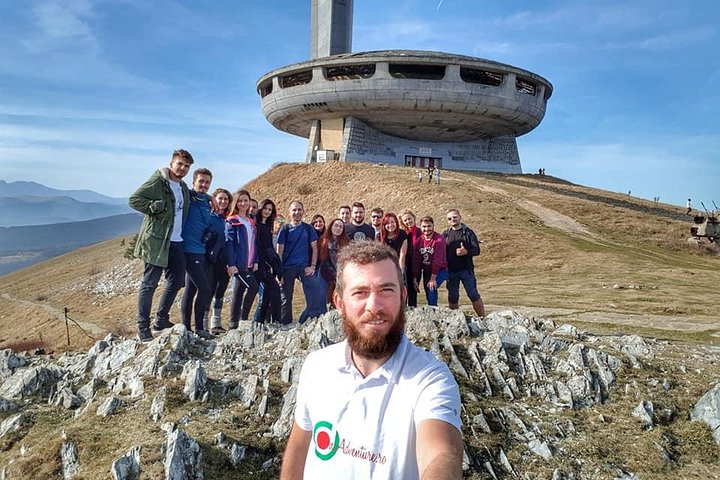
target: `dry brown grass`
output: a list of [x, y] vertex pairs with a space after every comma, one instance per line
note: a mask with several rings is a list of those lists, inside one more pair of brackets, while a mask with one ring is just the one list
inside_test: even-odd
[[[444, 172], [441, 185], [418, 184], [412, 168], [335, 163], [322, 164], [281, 164], [245, 185], [256, 199], [272, 198], [285, 216], [290, 202], [298, 198], [305, 204], [307, 219], [317, 212], [334, 219], [338, 206], [362, 200], [368, 211], [376, 205], [397, 213], [408, 207], [418, 215], [433, 215], [437, 229], [445, 228], [444, 215], [448, 207], [460, 208], [465, 221], [484, 239], [482, 255], [475, 261], [480, 291], [489, 306], [526, 307], [528, 312], [560, 317], [566, 322], [581, 321], [622, 324], [639, 332], [648, 327], [669, 331], [698, 331], [710, 334], [719, 331], [716, 288], [720, 281], [720, 258], [714, 249], [686, 243], [691, 221], [677, 215], [680, 209], [610, 192], [571, 184], [550, 177], [487, 175]], [[132, 290], [111, 298], [89, 292], [88, 285], [114, 268], [132, 264], [136, 281], [141, 277], [141, 263], [123, 258], [130, 237], [85, 248], [0, 278], [0, 340], [35, 340], [40, 336], [54, 349], [65, 349], [65, 327], [56, 314], [67, 306], [75, 319], [96, 324], [109, 332], [134, 332], [136, 292]], [[85, 348], [93, 342], [78, 330], [71, 331], [72, 349]], [[573, 225], [583, 226], [590, 233], [585, 235], [566, 230]], [[302, 293], [297, 288], [295, 311], [300, 313]], [[613, 288], [615, 284], [640, 288]], [[440, 297], [443, 303], [446, 295], [443, 287]]]

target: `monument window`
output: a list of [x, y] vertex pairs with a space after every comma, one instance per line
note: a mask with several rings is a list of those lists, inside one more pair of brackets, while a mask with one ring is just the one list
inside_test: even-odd
[[504, 77], [502, 74], [466, 67], [460, 67], [460, 75], [462, 80], [466, 82], [491, 86], [499, 86], [502, 84]]
[[330, 81], [345, 80], [364, 79], [372, 77], [374, 74], [376, 69], [375, 64], [367, 64], [365, 65], [358, 65], [338, 66], [326, 67], [324, 71], [326, 79]]
[[325, 107], [327, 106], [327, 102], [311, 102], [313, 103], [309, 103], [303, 104], [303, 108], [306, 112], [307, 111], [320, 108]]
[[272, 79], [271, 79], [264, 82], [258, 87], [258, 92], [260, 96], [264, 98], [266, 96], [272, 93], [273, 89]]
[[533, 83], [517, 78], [516, 81], [516, 88], [518, 92], [534, 96], [536, 95], [536, 87]]
[[395, 78], [414, 79], [439, 80], [444, 79], [446, 67], [443, 65], [434, 65], [412, 64], [403, 63], [401, 64], [391, 64], [389, 66], [389, 72], [391, 76]]
[[288, 74], [280, 77], [280, 86], [283, 88], [287, 88], [301, 85], [310, 83], [312, 80], [312, 70], [307, 70]]

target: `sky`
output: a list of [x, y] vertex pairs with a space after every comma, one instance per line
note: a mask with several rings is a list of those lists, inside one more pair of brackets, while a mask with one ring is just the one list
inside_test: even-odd
[[[235, 190], [278, 162], [303, 161], [307, 140], [274, 129], [263, 117], [254, 82], [274, 68], [310, 59], [310, 0], [214, 1], [146, 0], [0, 0], [0, 181], [35, 181], [58, 189], [88, 189], [116, 197], [128, 197], [156, 168], [167, 165], [172, 150], [183, 147], [193, 153], [197, 165], [212, 169], [216, 185]], [[670, 1], [666, 0], [536, 0], [354, 0], [353, 52], [390, 49], [433, 50], [474, 56], [502, 62], [537, 73], [551, 82], [555, 89], [540, 127], [517, 139], [524, 173], [546, 168], [546, 173], [580, 184], [684, 206], [689, 197], [694, 206], [720, 204], [720, 3], [713, 0]]]

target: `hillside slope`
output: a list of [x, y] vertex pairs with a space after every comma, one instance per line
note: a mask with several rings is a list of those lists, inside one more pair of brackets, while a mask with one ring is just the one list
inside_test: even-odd
[[[368, 210], [376, 205], [397, 213], [408, 207], [420, 216], [429, 214], [435, 218], [437, 230], [445, 227], [444, 215], [447, 208], [459, 207], [464, 219], [484, 241], [481, 256], [475, 260], [480, 291], [491, 309], [507, 306], [530, 315], [538, 315], [579, 325], [594, 322], [596, 328], [714, 341], [719, 331], [716, 288], [720, 281], [720, 258], [712, 246], [689, 245], [686, 240], [691, 223], [680, 208], [572, 184], [551, 177], [490, 175], [444, 172], [441, 185], [418, 183], [413, 169], [355, 164], [332, 163], [328, 164], [281, 164], [245, 185], [256, 199], [272, 198], [287, 217], [287, 206], [294, 198], [304, 201], [307, 219], [320, 212], [329, 220], [340, 205], [362, 200]], [[123, 259], [124, 239], [116, 239], [71, 253], [0, 278], [0, 347], [15, 341], [37, 341], [40, 334], [45, 345], [59, 349], [65, 342], [65, 326], [57, 321], [57, 313], [67, 306], [73, 318], [100, 326], [107, 331], [132, 332], [141, 264]], [[71, 348], [86, 347], [91, 341], [76, 329], [71, 331]], [[22, 318], [22, 328], [7, 319]], [[469, 303], [462, 295], [461, 304]]]

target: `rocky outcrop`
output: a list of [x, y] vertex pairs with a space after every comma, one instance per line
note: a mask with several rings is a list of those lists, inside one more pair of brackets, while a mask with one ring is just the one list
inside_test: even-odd
[[191, 437], [181, 430], [171, 426], [167, 436], [167, 440], [165, 448], [165, 459], [164, 463], [166, 480], [204, 480], [203, 470], [202, 453], [196, 440]]
[[718, 444], [720, 444], [720, 382], [698, 400], [691, 412], [690, 416], [693, 421], [701, 421], [708, 425], [712, 432], [713, 437]]
[[[58, 357], [18, 355], [8, 350], [0, 352], [0, 411], [7, 412], [0, 428], [1, 438], [11, 448], [33, 424], [33, 418], [53, 412], [75, 418], [74, 423], [102, 415], [102, 422], [123, 422], [124, 416], [138, 412], [145, 421], [129, 423], [123, 427], [137, 429], [163, 452], [162, 463], [143, 465], [137, 444], [118, 445], [126, 454], [116, 459], [117, 450], [104, 466], [104, 476], [109, 467], [114, 478], [138, 478], [140, 470], [164, 471], [166, 479], [212, 478], [203, 461], [203, 449], [218, 449], [224, 470], [235, 468], [255, 471], [278, 468], [278, 456], [291, 429], [300, 370], [308, 353], [343, 339], [341, 322], [335, 311], [318, 319], [290, 327], [259, 326], [247, 322], [214, 341], [201, 338], [177, 324], [147, 344], [110, 335], [97, 342], [87, 353], [64, 354]], [[495, 312], [483, 319], [467, 319], [460, 311], [423, 307], [407, 311], [407, 335], [447, 364], [461, 385], [465, 447], [464, 464], [469, 475], [475, 473], [493, 478], [524, 478], [527, 465], [574, 465], [573, 469], [557, 469], [552, 478], [583, 478], [583, 462], [574, 460], [572, 445], [583, 433], [576, 423], [603, 416], [591, 412], [598, 406], [626, 398], [627, 416], [636, 415], [634, 435], [643, 435], [646, 429], [671, 424], [684, 414], [671, 404], [655, 403], [633, 378], [618, 388], [619, 379], [639, 375], [656, 360], [658, 343], [635, 336], [594, 336], [569, 325], [558, 325], [546, 319], [525, 317], [512, 311]], [[71, 479], [85, 463], [77, 454], [91, 448], [80, 435], [64, 441], [60, 454], [62, 475]], [[692, 418], [706, 422], [718, 437], [719, 386], [712, 389], [696, 404]], [[654, 379], [648, 374], [648, 388], [667, 393], [674, 390], [676, 381], [668, 378]], [[625, 470], [614, 467], [604, 472], [609, 479]], [[5, 466], [11, 479], [15, 463]]]

